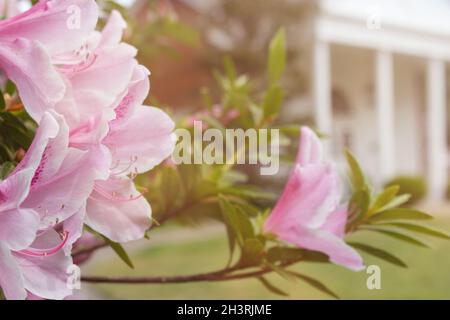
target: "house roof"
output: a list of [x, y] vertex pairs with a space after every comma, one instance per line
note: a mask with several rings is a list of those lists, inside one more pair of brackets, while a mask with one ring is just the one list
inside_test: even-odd
[[394, 27], [409, 30], [416, 32], [418, 31], [437, 35], [450, 36], [450, 0], [384, 0], [321, 0], [319, 5], [321, 12], [329, 15], [352, 19], [356, 20], [367, 21], [369, 17], [379, 14], [381, 26]]

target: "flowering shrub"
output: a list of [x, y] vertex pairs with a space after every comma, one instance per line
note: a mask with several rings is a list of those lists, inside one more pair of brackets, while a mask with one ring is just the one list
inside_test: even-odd
[[[411, 221], [428, 220], [432, 217], [417, 210], [398, 208], [408, 200], [408, 195], [397, 195], [398, 187], [393, 186], [375, 193], [351, 153], [347, 152], [351, 181], [352, 195], [344, 196], [344, 184], [331, 160], [324, 157], [320, 140], [308, 127], [286, 126], [279, 128], [287, 141], [300, 141], [297, 156], [285, 188], [280, 198], [248, 180], [247, 169], [230, 164], [174, 164], [169, 160], [161, 164], [174, 150], [176, 141], [175, 124], [165, 112], [158, 108], [142, 105], [149, 92], [149, 71], [136, 60], [137, 49], [121, 41], [126, 24], [118, 12], [113, 10], [100, 32], [96, 28], [100, 9], [94, 0], [41, 0], [28, 10], [0, 21], [0, 68], [2, 81], [0, 99], [0, 175], [0, 286], [6, 299], [23, 299], [27, 298], [62, 299], [72, 295], [69, 268], [90, 258], [96, 249], [109, 245], [131, 267], [133, 262], [120, 244], [145, 238], [153, 220], [160, 225], [173, 218], [196, 219], [211, 218], [225, 225], [229, 240], [230, 258], [226, 268], [208, 273], [167, 277], [112, 278], [104, 276], [83, 276], [83, 281], [130, 283], [173, 283], [191, 281], [220, 281], [256, 277], [269, 290], [283, 294], [263, 277], [266, 273], [275, 272], [287, 277], [300, 279], [331, 295], [336, 295], [317, 280], [290, 270], [288, 266], [306, 261], [338, 264], [353, 270], [362, 270], [364, 263], [357, 250], [363, 251], [400, 266], [405, 264], [391, 253], [365, 244], [344, 242], [346, 235], [364, 230], [381, 233], [410, 243], [421, 244], [420, 240], [402, 231], [406, 230], [447, 238], [447, 233]], [[209, 111], [196, 114], [195, 118], [220, 131], [230, 128], [277, 129], [276, 121], [282, 102], [283, 92], [280, 80], [285, 68], [284, 34], [281, 30], [274, 38], [270, 47], [268, 66], [268, 87], [263, 97], [255, 100], [248, 77], [238, 75], [229, 61], [225, 75], [217, 75], [223, 94], [222, 102], [209, 104]], [[177, 117], [178, 126], [191, 130], [193, 117]]]

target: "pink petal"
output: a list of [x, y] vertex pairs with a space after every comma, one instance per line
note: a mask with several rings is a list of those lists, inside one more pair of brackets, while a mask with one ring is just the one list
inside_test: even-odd
[[[13, 253], [17, 259], [23, 274], [25, 286], [28, 291], [37, 296], [47, 299], [54, 299], [61, 300], [73, 293], [67, 286], [68, 272], [67, 274], [68, 267], [72, 265], [72, 258], [65, 255], [63, 249], [61, 251], [51, 256], [39, 257], [33, 257], [18, 253]], [[53, 247], [61, 241], [59, 234], [52, 230], [48, 230], [45, 234], [38, 237], [32, 246], [37, 249]]]
[[38, 215], [33, 210], [21, 209], [14, 209], [0, 212], [0, 243], [15, 251], [25, 249], [34, 241], [39, 225], [40, 220]]
[[78, 212], [85, 204], [94, 186], [95, 172], [92, 164], [91, 157], [88, 153], [75, 149], [70, 148], [69, 152], [60, 167], [57, 173], [45, 180], [42, 180], [33, 186], [28, 197], [23, 203], [23, 207], [27, 208], [31, 208], [38, 212], [42, 221], [41, 228], [45, 228], [63, 221]]
[[153, 107], [139, 106], [135, 111], [128, 119], [110, 127], [110, 131], [103, 142], [111, 150], [113, 157], [113, 164], [116, 172], [131, 173], [137, 172], [140, 173], [148, 171], [168, 157], [173, 151], [176, 139], [173, 132], [174, 128], [174, 124], [168, 115], [161, 110]]
[[123, 98], [118, 106], [114, 109], [115, 113], [115, 118], [110, 125], [113, 126], [117, 125], [127, 120], [143, 103], [149, 92], [150, 86], [149, 79], [148, 77], [150, 73], [144, 66], [138, 65], [134, 70], [132, 78], [128, 88], [127, 94]]
[[33, 168], [26, 168], [26, 170], [22, 170], [15, 174], [11, 175], [6, 179], [0, 182], [0, 213], [8, 210], [13, 210], [19, 207], [26, 198], [29, 192], [30, 185], [34, 174]]
[[98, 232], [104, 235], [110, 239], [117, 242], [126, 242], [143, 238], [146, 231], [151, 225], [151, 208], [147, 201], [136, 189], [132, 180], [127, 178], [111, 178], [106, 181], [97, 181], [93, 192], [88, 200], [87, 211], [86, 224]]
[[10, 250], [5, 245], [0, 242], [0, 285], [6, 298], [13, 300], [22, 300], [27, 297], [27, 293], [24, 287], [24, 280], [17, 263], [14, 258], [11, 254]]
[[[24, 38], [38, 41], [43, 44], [50, 55], [55, 55], [64, 53], [79, 48], [90, 33], [95, 30], [98, 17], [98, 6], [94, 0], [48, 0], [40, 2], [29, 10], [12, 18], [0, 21], [0, 39], [10, 40], [14, 40], [18, 38]], [[70, 9], [79, 10], [80, 23], [77, 25], [68, 25], [75, 20], [71, 19], [77, 14]]]
[[[77, 109], [82, 119], [96, 114], [104, 108], [114, 108], [115, 104], [123, 97], [130, 82], [135, 67], [137, 63], [134, 57], [136, 53], [136, 49], [126, 44], [121, 44], [114, 48], [107, 48], [98, 52], [94, 52], [96, 57], [92, 64], [81, 70], [76, 70], [72, 72], [67, 72], [66, 76], [69, 81], [74, 101], [75, 100]], [[64, 107], [59, 107], [58, 112], [64, 112]]]
[[327, 218], [335, 209], [338, 206], [342, 193], [340, 186], [339, 178], [331, 166], [319, 164], [302, 167], [298, 165], [293, 171], [283, 192], [275, 207], [266, 222], [266, 230], [273, 231], [278, 228], [285, 228], [291, 225], [301, 225], [314, 228], [319, 227], [325, 222]]
[[347, 207], [346, 205], [338, 208], [331, 214], [330, 214], [325, 223], [322, 227], [322, 229], [331, 233], [341, 238], [345, 237], [345, 231], [347, 220], [348, 212]]
[[290, 229], [283, 233], [280, 238], [288, 242], [295, 244], [300, 247], [310, 250], [321, 252], [329, 256], [331, 262], [348, 268], [355, 271], [361, 271], [364, 267], [363, 260], [356, 250], [355, 250], [344, 242], [344, 240], [329, 232], [317, 229], [311, 229], [298, 226]]
[[84, 220], [86, 215], [86, 205], [82, 206], [77, 212], [63, 222], [63, 229], [68, 232], [68, 239], [66, 245], [64, 249], [66, 255], [70, 255], [72, 250], [73, 244], [82, 236], [84, 224]]
[[33, 171], [37, 170], [42, 161], [43, 155], [48, 144], [51, 138], [55, 138], [58, 134], [60, 127], [56, 119], [52, 114], [47, 112], [43, 117], [36, 132], [34, 139], [25, 156], [17, 166], [12, 174], [13, 175], [23, 169], [27, 168], [31, 168]]
[[64, 97], [65, 87], [60, 76], [56, 71], [52, 65], [49, 57], [42, 45], [37, 42], [23, 39], [18, 39], [11, 41], [5, 41], [0, 39], [0, 67], [5, 73], [17, 86], [21, 98], [27, 111], [36, 121], [40, 121], [44, 111], [53, 106]]
[[297, 163], [303, 166], [308, 164], [319, 163], [322, 161], [323, 154], [322, 147], [320, 140], [317, 136], [312, 130], [307, 127], [302, 127], [301, 129], [299, 151], [297, 157]]
[[109, 18], [105, 26], [102, 31], [102, 36], [99, 45], [101, 47], [113, 47], [118, 45], [121, 41], [123, 35], [123, 31], [128, 27], [126, 22], [121, 15], [117, 10], [113, 10], [111, 13]]

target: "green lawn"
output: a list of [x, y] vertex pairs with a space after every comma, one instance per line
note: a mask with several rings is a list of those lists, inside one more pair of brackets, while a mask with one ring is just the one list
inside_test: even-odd
[[[365, 256], [366, 264], [378, 264], [382, 271], [382, 290], [368, 290], [366, 286], [367, 275], [365, 271], [354, 273], [338, 266], [314, 264], [299, 264], [294, 269], [319, 279], [343, 299], [450, 299], [450, 241], [427, 239], [433, 249], [425, 249], [391, 239], [384, 236], [362, 232], [351, 239], [395, 252], [397, 256], [408, 264], [409, 268], [405, 269], [390, 265], [376, 258]], [[130, 275], [168, 275], [198, 273], [222, 268], [226, 262], [228, 250], [225, 236], [219, 234], [207, 239], [180, 243], [154, 246], [134, 253], [132, 258], [136, 268], [131, 270], [115, 257], [96, 263], [83, 272], [87, 274]], [[267, 291], [255, 278], [243, 281], [165, 285], [94, 285], [95, 290], [103, 297], [117, 299], [251, 299], [284, 298]], [[306, 284], [301, 282], [292, 283], [276, 275], [270, 275], [268, 279], [282, 289], [290, 294], [289, 298], [298, 299], [321, 299], [329, 297]], [[450, 230], [450, 220], [441, 219], [435, 222], [440, 228]]]

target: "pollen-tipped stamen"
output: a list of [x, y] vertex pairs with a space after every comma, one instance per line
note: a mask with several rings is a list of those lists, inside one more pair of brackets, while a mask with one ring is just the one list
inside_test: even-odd
[[61, 237], [62, 241], [56, 246], [52, 248], [45, 249], [41, 249], [31, 248], [19, 251], [19, 253], [30, 256], [35, 257], [44, 257], [51, 256], [57, 253], [61, 250], [62, 250], [65, 245], [67, 242], [69, 234], [69, 232], [65, 231], [61, 234]]

